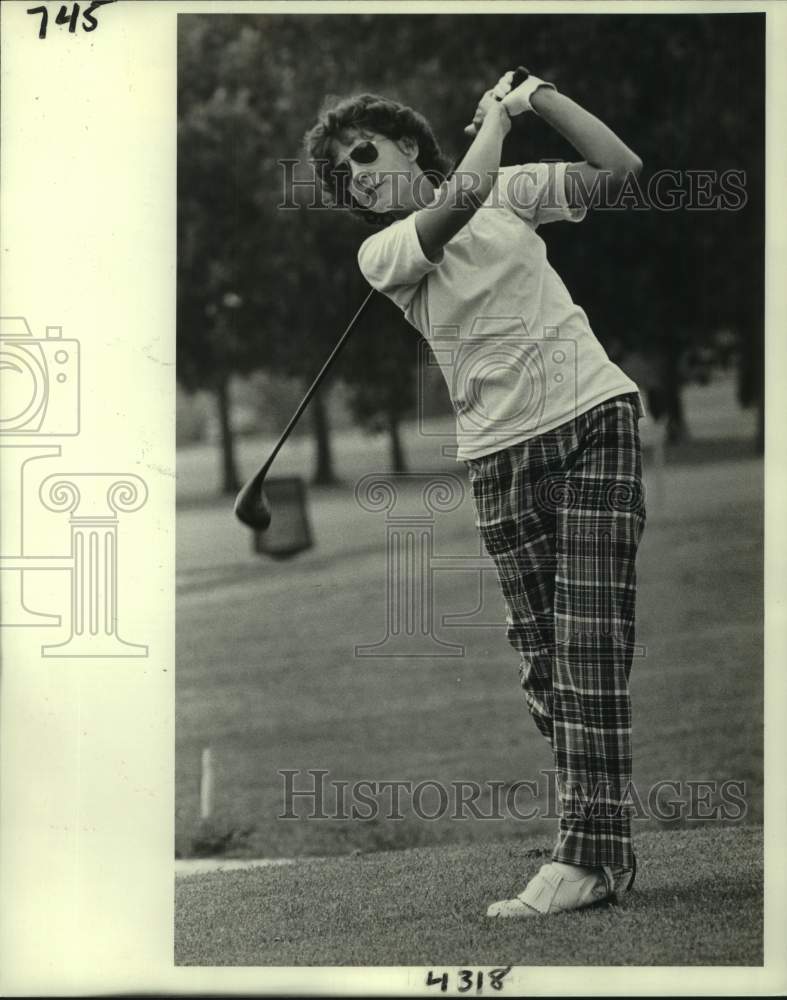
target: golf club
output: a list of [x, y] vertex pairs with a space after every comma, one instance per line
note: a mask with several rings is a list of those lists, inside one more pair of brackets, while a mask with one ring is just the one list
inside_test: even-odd
[[372, 289], [354, 315], [304, 396], [263, 466], [252, 476], [242, 488], [235, 501], [234, 512], [239, 520], [254, 530], [264, 530], [269, 526], [271, 519], [271, 509], [263, 488], [264, 481], [272, 463], [347, 340], [354, 327], [366, 310], [376, 292]]
[[[264, 482], [272, 463], [344, 345], [353, 329], [366, 310], [376, 291], [371, 290], [351, 320], [303, 398], [287, 425], [267, 460], [244, 485], [237, 496], [234, 507], [235, 516], [244, 524], [256, 531], [265, 531], [271, 523], [271, 506], [263, 488]], [[512, 89], [528, 78], [529, 72], [520, 65], [514, 72], [511, 85]], [[471, 124], [463, 130], [469, 136], [474, 136], [476, 132], [475, 126]]]

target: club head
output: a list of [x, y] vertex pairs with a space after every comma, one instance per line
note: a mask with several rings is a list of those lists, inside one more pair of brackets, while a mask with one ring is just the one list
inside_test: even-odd
[[271, 509], [270, 504], [263, 489], [263, 477], [256, 477], [246, 483], [237, 496], [234, 507], [235, 516], [244, 524], [257, 531], [264, 531], [269, 527], [271, 520]]

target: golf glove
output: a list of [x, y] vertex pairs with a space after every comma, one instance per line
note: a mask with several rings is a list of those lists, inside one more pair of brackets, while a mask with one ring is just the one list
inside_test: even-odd
[[555, 85], [530, 74], [525, 81], [510, 91], [503, 97], [502, 102], [510, 117], [515, 117], [527, 111], [533, 111], [530, 99], [535, 90], [541, 87], [548, 87], [556, 91]]

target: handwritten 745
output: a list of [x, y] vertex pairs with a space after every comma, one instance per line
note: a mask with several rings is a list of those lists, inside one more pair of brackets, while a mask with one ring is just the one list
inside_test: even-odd
[[[80, 4], [73, 3], [69, 12], [68, 5], [60, 5], [54, 23], [58, 26], [68, 25], [68, 30], [71, 34], [76, 32], [80, 9]], [[115, 1], [116, 0], [93, 0], [83, 12], [82, 28], [86, 32], [94, 31], [98, 26], [98, 21], [94, 14], [99, 8]], [[41, 14], [41, 19], [38, 36], [39, 40], [46, 38], [49, 19], [49, 12], [46, 6], [40, 6], [28, 9], [26, 13], [32, 15]]]

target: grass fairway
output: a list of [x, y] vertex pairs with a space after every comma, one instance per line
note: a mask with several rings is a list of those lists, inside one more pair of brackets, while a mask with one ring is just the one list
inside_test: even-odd
[[523, 922], [487, 921], [484, 915], [488, 902], [511, 895], [547, 858], [549, 841], [536, 839], [415, 849], [324, 860], [306, 860], [291, 866], [178, 878], [176, 887], [175, 960], [177, 965], [238, 966], [379, 965], [383, 966], [694, 965], [762, 965], [762, 831], [756, 827], [714, 827], [643, 833], [635, 838], [640, 870], [634, 891], [617, 906]]
[[[248, 533], [233, 522], [227, 504], [192, 503], [182, 506], [178, 521], [176, 850], [180, 856], [301, 857], [291, 866], [180, 877], [176, 885], [176, 963], [183, 965], [231, 966], [322, 965], [754, 965], [762, 962], [763, 679], [762, 674], [762, 459], [736, 447], [745, 437], [732, 433], [741, 416], [726, 397], [689, 407], [691, 425], [705, 432], [703, 449], [667, 467], [660, 481], [646, 461], [649, 518], [638, 560], [638, 653], [632, 672], [635, 785], [647, 811], [633, 829], [641, 870], [635, 892], [618, 907], [513, 925], [485, 921], [487, 903], [519, 891], [551, 851], [557, 820], [547, 817], [545, 769], [553, 767], [548, 747], [527, 715], [518, 682], [517, 657], [504, 637], [504, 612], [494, 573], [446, 571], [433, 577], [434, 616], [442, 639], [460, 645], [462, 655], [363, 656], [355, 644], [369, 648], [387, 633], [385, 520], [355, 503], [351, 480], [335, 490], [312, 491], [316, 547], [287, 563], [261, 559], [250, 552]], [[327, 793], [329, 820], [314, 822], [303, 799], [294, 806], [298, 819], [283, 819], [283, 771], [297, 771], [296, 788], [310, 787], [307, 769], [322, 769], [330, 782], [475, 782], [486, 788], [537, 779], [533, 820], [441, 816], [433, 821], [418, 820], [405, 803], [403, 820], [392, 818], [383, 799], [373, 819], [341, 820]], [[742, 791], [744, 825], [733, 827], [654, 809], [649, 793], [668, 782], [685, 805], [690, 781], [715, 785], [733, 781]], [[467, 497], [458, 508], [436, 517], [434, 551], [441, 556], [478, 557], [480, 544]], [[208, 746], [214, 763], [214, 829], [206, 836], [200, 824], [200, 760]], [[373, 454], [343, 455], [348, 477], [376, 468]], [[413, 454], [426, 469], [435, 447], [413, 438]], [[184, 463], [184, 487], [199, 483], [196, 454]], [[403, 500], [421, 489], [399, 484]], [[726, 447], [707, 448], [712, 431]]]
[[[387, 780], [504, 783], [536, 778], [553, 764], [547, 746], [526, 713], [518, 683], [517, 657], [503, 635], [504, 615], [492, 573], [484, 590], [485, 627], [446, 627], [441, 634], [464, 647], [463, 657], [360, 658], [354, 655], [354, 643], [375, 643], [385, 631], [386, 578], [383, 525], [344, 498], [325, 502], [332, 517], [321, 533], [321, 547], [289, 563], [234, 564], [230, 541], [234, 526], [222, 511], [190, 511], [179, 520], [183, 588], [177, 603], [177, 837], [181, 856], [220, 851], [197, 849], [200, 757], [203, 747], [212, 746], [216, 771], [215, 814], [219, 832], [254, 828], [247, 840], [235, 839], [225, 853], [250, 857], [342, 854], [532, 835], [554, 835], [555, 821], [537, 819], [527, 822], [440, 819], [432, 822], [386, 820], [384, 802], [375, 822], [283, 820], [282, 770], [298, 769], [297, 788], [310, 787], [305, 769], [325, 768], [329, 781]], [[675, 467], [669, 474], [665, 504], [654, 501], [640, 554], [637, 640], [642, 647], [632, 669], [635, 781], [643, 799], [660, 781], [744, 782], [747, 823], [762, 823], [762, 461], [752, 458]], [[447, 572], [434, 582], [436, 616], [466, 612], [479, 605], [479, 582], [475, 574]], [[462, 508], [439, 519], [436, 546], [441, 554], [478, 554], [479, 546], [470, 511]], [[225, 565], [215, 568], [217, 558], [210, 546], [227, 550]], [[536, 803], [543, 814], [545, 781]]]

